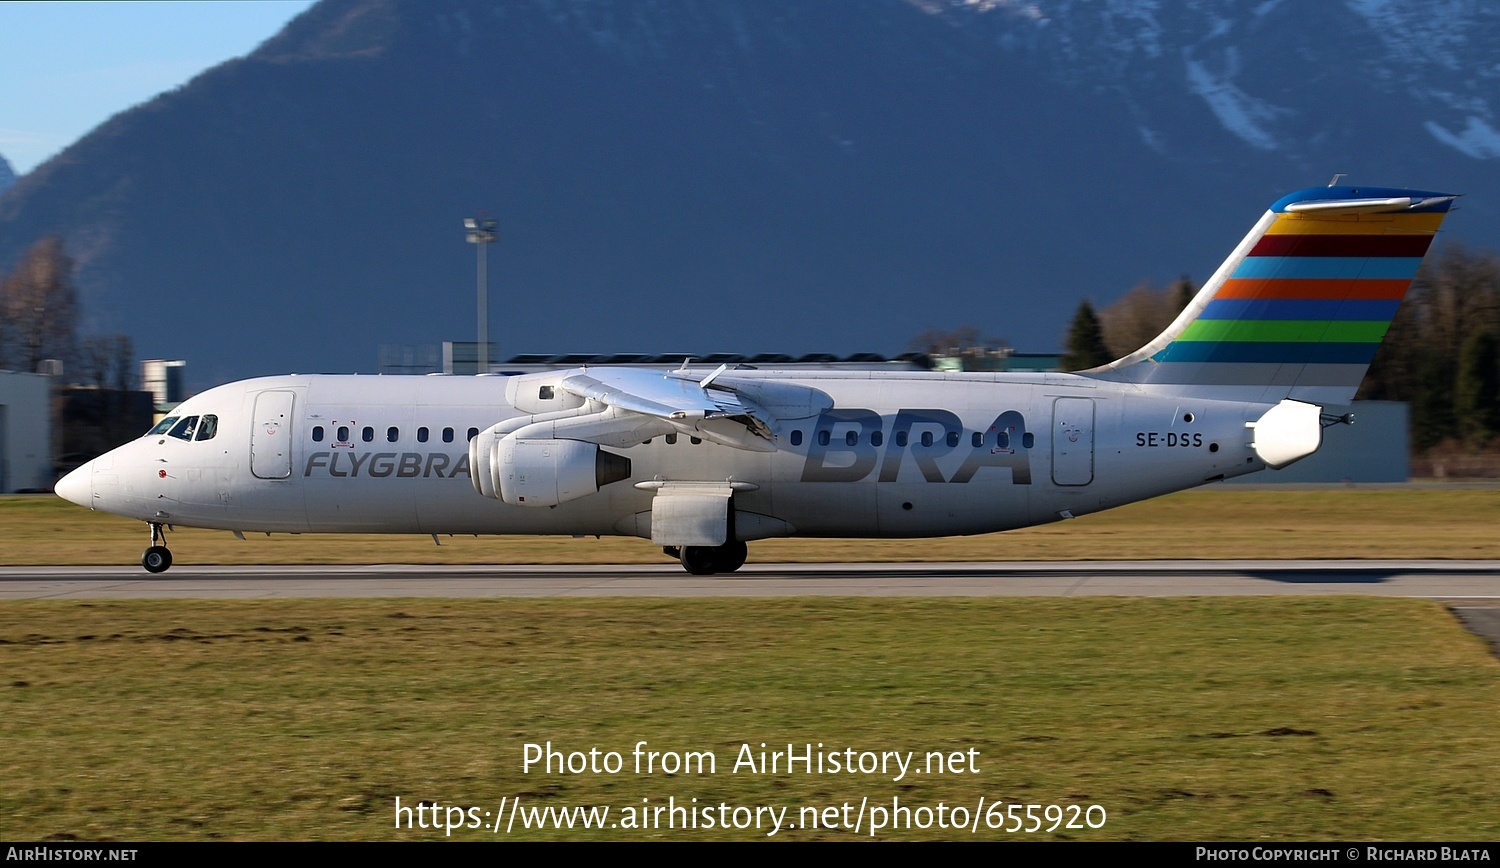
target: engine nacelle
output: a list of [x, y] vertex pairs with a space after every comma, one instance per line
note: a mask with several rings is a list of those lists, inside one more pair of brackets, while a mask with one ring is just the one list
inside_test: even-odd
[[512, 505], [534, 507], [549, 507], [597, 493], [604, 485], [629, 478], [632, 472], [629, 458], [599, 449], [598, 445], [582, 441], [553, 439], [529, 440], [506, 437], [496, 443], [492, 466], [500, 499]]
[[519, 411], [528, 414], [546, 414], [583, 407], [586, 399], [562, 390], [560, 382], [571, 371], [549, 371], [534, 374], [509, 377], [506, 382], [506, 402]]
[[496, 454], [496, 446], [500, 436], [496, 430], [498, 425], [486, 429], [470, 440], [468, 446], [471, 480], [476, 491], [484, 496], [498, 499], [500, 495], [496, 486], [497, 475], [492, 461]]

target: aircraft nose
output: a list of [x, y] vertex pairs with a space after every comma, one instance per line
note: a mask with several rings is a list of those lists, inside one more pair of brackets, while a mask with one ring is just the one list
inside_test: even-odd
[[54, 488], [55, 493], [60, 497], [78, 505], [92, 508], [92, 482], [94, 461], [90, 461], [80, 466], [63, 477], [57, 482]]

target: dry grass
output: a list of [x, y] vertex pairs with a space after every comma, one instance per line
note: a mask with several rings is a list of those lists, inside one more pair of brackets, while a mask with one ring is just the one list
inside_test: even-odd
[[[1494, 840], [1500, 836], [1500, 739], [1493, 724], [1500, 666], [1442, 607], [1422, 601], [1352, 598], [1254, 600], [1217, 598], [1141, 600], [923, 599], [12, 602], [0, 605], [0, 777], [0, 837], [11, 839], [433, 839], [443, 831], [395, 828], [395, 799], [493, 811], [517, 795], [529, 806], [609, 805], [615, 810], [667, 801], [791, 808], [900, 803], [914, 808], [988, 803], [1099, 804], [1109, 812], [1105, 827], [1032, 837], [1098, 840]], [[908, 776], [729, 773], [740, 744], [882, 751], [977, 751], [978, 773]], [[657, 750], [714, 752], [716, 775], [522, 773], [523, 745], [549, 742], [562, 751], [628, 751], [641, 739]], [[678, 830], [495, 833], [464, 829], [462, 838], [764, 839], [764, 831]], [[970, 834], [935, 828], [887, 831], [886, 838], [971, 838]], [[782, 830], [779, 839], [849, 839], [848, 830]]]

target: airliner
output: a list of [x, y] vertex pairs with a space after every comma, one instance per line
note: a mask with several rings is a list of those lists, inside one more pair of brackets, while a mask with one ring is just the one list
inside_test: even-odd
[[191, 397], [142, 437], [90, 461], [58, 481], [56, 494], [78, 505], [144, 521], [151, 534], [141, 565], [159, 573], [173, 564], [164, 532], [178, 526], [273, 533], [507, 534], [623, 535], [648, 539], [693, 574], [731, 573], [746, 563], [748, 542], [775, 537], [920, 538], [987, 533], [1059, 521], [1219, 480], [1289, 465], [1319, 449], [1324, 427], [1352, 420], [1336, 411], [1353, 397], [1455, 195], [1415, 190], [1330, 185], [1302, 190], [1275, 201], [1172, 324], [1146, 346], [1110, 364], [1074, 373], [871, 371], [585, 367], [512, 376], [281, 376], [230, 383]]

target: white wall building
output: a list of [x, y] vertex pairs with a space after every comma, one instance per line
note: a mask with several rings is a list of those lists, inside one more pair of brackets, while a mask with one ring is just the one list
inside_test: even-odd
[[38, 374], [11, 372], [0, 372], [0, 492], [9, 493], [26, 490], [50, 490], [54, 480], [51, 450], [51, 413], [50, 400], [53, 378]]

